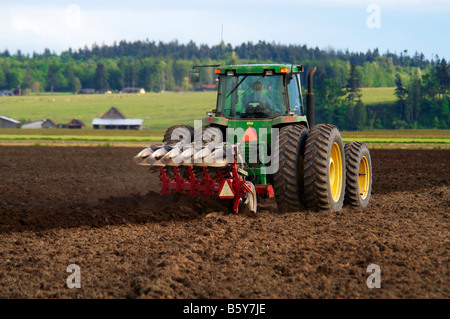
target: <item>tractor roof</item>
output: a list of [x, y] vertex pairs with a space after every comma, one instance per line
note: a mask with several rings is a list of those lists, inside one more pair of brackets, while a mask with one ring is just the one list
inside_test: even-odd
[[235, 74], [262, 74], [271, 69], [275, 73], [288, 73], [292, 71], [292, 73], [298, 73], [303, 71], [303, 65], [285, 64], [243, 64], [241, 65], [229, 65], [219, 66], [214, 73], [219, 74], [227, 74], [227, 71], [231, 71]]

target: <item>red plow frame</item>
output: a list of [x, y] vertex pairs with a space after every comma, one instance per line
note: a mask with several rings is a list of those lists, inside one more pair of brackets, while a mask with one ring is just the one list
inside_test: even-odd
[[217, 168], [215, 176], [211, 176], [208, 172], [207, 166], [202, 168], [202, 177], [198, 178], [195, 174], [194, 170], [192, 166], [188, 166], [188, 177], [183, 179], [177, 166], [173, 167], [173, 177], [168, 177], [165, 166], [160, 167], [161, 194], [169, 194], [174, 192], [191, 196], [201, 196], [208, 198], [216, 195], [222, 199], [233, 199], [233, 208], [234, 214], [238, 214], [240, 200], [247, 198], [248, 193], [263, 197], [273, 197], [274, 193], [271, 185], [257, 185], [252, 189], [252, 184], [245, 179], [246, 172], [238, 167], [234, 161], [231, 165], [231, 172], [230, 176], [224, 176], [221, 168]]

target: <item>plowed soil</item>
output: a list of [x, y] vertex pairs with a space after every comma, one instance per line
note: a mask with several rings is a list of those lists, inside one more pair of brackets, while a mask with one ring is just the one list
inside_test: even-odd
[[[6, 146], [0, 149], [0, 298], [417, 298], [450, 298], [449, 249], [449, 172], [450, 150], [372, 150], [373, 170], [373, 192], [369, 207], [363, 211], [346, 208], [337, 213], [297, 212], [279, 214], [273, 198], [259, 201], [259, 212], [255, 215], [243, 211], [236, 215], [229, 212], [222, 201], [158, 194], [158, 176], [149, 172], [147, 168], [135, 165], [131, 159], [142, 148], [94, 147], [20, 147]], [[66, 284], [67, 266], [77, 264], [81, 271], [81, 289], [69, 289]], [[369, 275], [367, 266], [377, 264], [381, 271], [381, 288], [368, 288], [366, 281]]]

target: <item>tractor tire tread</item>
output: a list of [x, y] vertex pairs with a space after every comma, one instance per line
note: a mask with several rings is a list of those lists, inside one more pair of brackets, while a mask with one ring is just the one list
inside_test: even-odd
[[303, 125], [296, 124], [283, 127], [281, 128], [279, 134], [279, 142], [274, 151], [279, 153], [278, 171], [274, 174], [273, 181], [278, 209], [283, 212], [288, 211], [299, 211], [305, 208], [302, 202], [303, 185], [299, 179], [299, 173], [297, 170], [299, 157], [304, 155], [299, 152], [303, 152], [302, 144], [304, 144], [309, 130]]
[[[329, 150], [334, 139], [338, 140], [343, 150], [343, 146], [342, 139], [336, 126], [331, 124], [320, 124], [313, 127], [310, 132], [306, 145], [305, 154], [305, 191], [307, 207], [312, 210], [336, 211], [342, 208], [344, 195], [343, 193], [340, 198], [337, 203], [333, 201], [330, 195], [328, 183], [329, 177], [328, 165], [329, 159]], [[345, 187], [345, 171], [344, 156], [342, 156], [343, 172], [342, 176], [344, 185], [342, 187], [344, 193]]]
[[[355, 208], [364, 208], [368, 205], [369, 198], [366, 198], [366, 200], [362, 200], [359, 191], [359, 167], [361, 158], [364, 152], [368, 155], [369, 166], [370, 172], [370, 177], [372, 174], [372, 166], [369, 151], [365, 143], [354, 141], [345, 144], [346, 169], [346, 194], [344, 203]], [[372, 181], [370, 178], [369, 192], [368, 196], [370, 197], [370, 193], [372, 188]]]

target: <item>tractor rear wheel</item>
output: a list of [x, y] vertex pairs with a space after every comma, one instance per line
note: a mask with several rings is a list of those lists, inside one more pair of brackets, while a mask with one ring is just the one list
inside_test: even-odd
[[290, 125], [280, 129], [279, 136], [279, 142], [276, 146], [275, 151], [279, 154], [278, 169], [273, 178], [273, 183], [277, 205], [279, 211], [299, 211], [305, 209], [305, 192], [303, 183], [304, 179], [303, 175], [304, 155], [308, 133], [308, 129], [302, 125]]
[[367, 208], [370, 199], [372, 188], [372, 164], [369, 150], [364, 143], [354, 141], [349, 143], [345, 144], [346, 174], [346, 183], [345, 204], [348, 204], [356, 208]]
[[313, 127], [308, 137], [305, 152], [305, 186], [306, 202], [309, 209], [335, 212], [341, 209], [343, 206], [345, 190], [345, 158], [343, 141], [339, 131], [336, 126], [329, 124], [320, 124]]
[[183, 141], [187, 144], [191, 143], [194, 137], [194, 128], [188, 125], [176, 125], [168, 128], [165, 133], [163, 138], [163, 142], [171, 143], [175, 143]]

